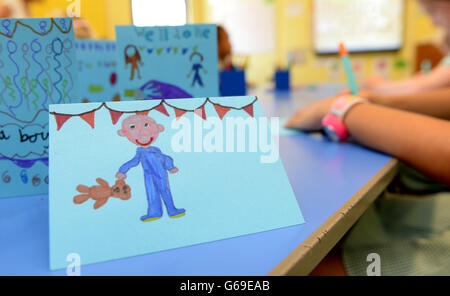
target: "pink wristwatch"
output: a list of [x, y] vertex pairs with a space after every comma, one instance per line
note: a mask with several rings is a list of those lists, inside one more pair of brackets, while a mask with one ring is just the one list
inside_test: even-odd
[[344, 96], [337, 99], [333, 104], [331, 108], [330, 113], [323, 118], [322, 122], [322, 126], [324, 130], [328, 137], [334, 141], [341, 142], [345, 140], [349, 137], [349, 133], [344, 123], [344, 118], [346, 114], [351, 108], [357, 104], [362, 103], [367, 103], [368, 100], [361, 98], [353, 96]]

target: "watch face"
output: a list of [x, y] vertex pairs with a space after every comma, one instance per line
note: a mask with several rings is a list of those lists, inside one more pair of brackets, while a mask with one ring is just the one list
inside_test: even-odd
[[325, 133], [332, 141], [339, 142], [339, 137], [332, 126], [324, 126], [323, 129]]

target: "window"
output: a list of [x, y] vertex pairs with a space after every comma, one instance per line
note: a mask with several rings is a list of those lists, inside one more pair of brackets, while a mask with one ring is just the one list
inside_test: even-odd
[[173, 26], [180, 25], [185, 25], [187, 20], [186, 5], [185, 0], [132, 0], [132, 8], [133, 24], [137, 26], [165, 26], [169, 25]]
[[275, 18], [275, 6], [274, 1], [260, 0], [209, 0], [209, 4], [212, 9], [212, 19], [214, 23], [222, 24], [229, 33], [234, 53], [244, 55], [273, 52], [275, 49], [275, 29], [276, 25]]
[[314, 45], [317, 53], [337, 53], [339, 42], [345, 42], [348, 50], [352, 52], [360, 51], [397, 50], [403, 45], [404, 26], [404, 17], [405, 3], [401, 0], [347, 0], [344, 6], [341, 1], [331, 0], [314, 0]]

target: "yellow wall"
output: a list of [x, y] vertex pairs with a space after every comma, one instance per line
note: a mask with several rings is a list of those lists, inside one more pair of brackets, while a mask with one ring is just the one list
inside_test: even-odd
[[111, 39], [115, 39], [115, 25], [128, 25], [132, 24], [131, 0], [103, 0], [107, 5], [105, 6], [107, 11], [107, 17], [106, 21], [107, 25], [107, 38]]
[[[131, 24], [131, 9], [130, 0], [81, 0], [81, 17], [85, 18], [90, 24], [95, 34], [95, 37], [101, 39], [115, 39], [115, 25], [122, 25]], [[65, 15], [67, 7], [70, 5], [70, 2], [63, 0], [41, 0], [31, 5], [31, 12], [33, 17], [40, 17], [61, 16]]]
[[[273, 71], [277, 64], [287, 64], [287, 56], [290, 51], [302, 51], [306, 58], [304, 63], [292, 66], [292, 79], [294, 84], [305, 84], [323, 82], [344, 82], [346, 78], [337, 56], [333, 55], [318, 56], [314, 53], [312, 31], [312, 16], [313, 0], [273, 0], [276, 15], [277, 35], [276, 52], [260, 55], [251, 56], [247, 73], [248, 80], [253, 83], [262, 83], [268, 81], [273, 75]], [[389, 64], [388, 78], [398, 79], [412, 74], [414, 67], [415, 48], [418, 43], [428, 41], [437, 41], [440, 32], [434, 28], [428, 17], [420, 8], [416, 0], [405, 0], [406, 6], [405, 28], [406, 28], [404, 45], [402, 49], [396, 52], [380, 53], [361, 53], [352, 55], [352, 59], [361, 61], [364, 71], [359, 79], [375, 74], [374, 66], [376, 59], [385, 58]], [[195, 2], [194, 13], [196, 9], [202, 12], [196, 14], [193, 21], [199, 23], [212, 21], [209, 17], [207, 0], [190, 0]], [[291, 5], [300, 5], [303, 13], [293, 16], [286, 13]], [[339, 67], [336, 75], [331, 75], [330, 69], [334, 66]], [[405, 64], [405, 67], [398, 67], [399, 64]]]

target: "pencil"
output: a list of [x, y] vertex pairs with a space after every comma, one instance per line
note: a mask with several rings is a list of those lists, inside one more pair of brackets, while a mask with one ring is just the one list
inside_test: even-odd
[[346, 72], [350, 89], [353, 95], [357, 95], [358, 93], [358, 89], [357, 85], [353, 71], [350, 60], [348, 52], [344, 44], [340, 42], [339, 49], [339, 54], [340, 56]]

